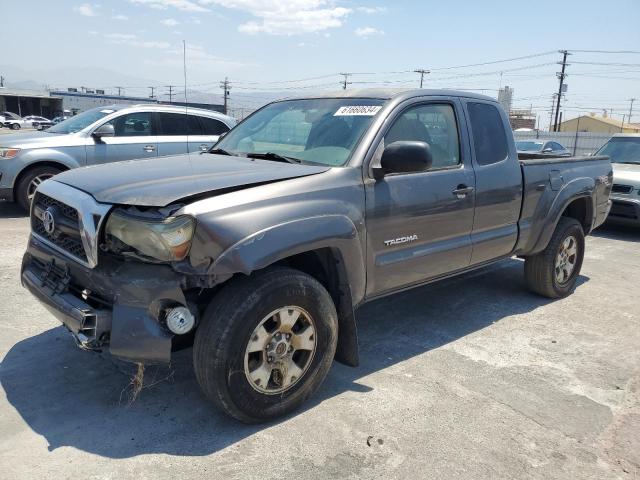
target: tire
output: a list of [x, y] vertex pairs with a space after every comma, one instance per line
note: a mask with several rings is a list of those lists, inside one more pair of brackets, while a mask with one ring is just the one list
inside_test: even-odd
[[22, 209], [28, 212], [30, 208], [31, 200], [34, 190], [41, 182], [61, 172], [62, 170], [58, 168], [50, 166], [39, 166], [31, 169], [24, 173], [18, 182], [16, 189], [16, 200]]
[[[281, 267], [273, 267], [246, 277], [235, 279], [216, 296], [208, 307], [195, 334], [193, 357], [196, 377], [205, 395], [227, 414], [245, 423], [259, 423], [290, 413], [308, 399], [319, 387], [327, 375], [334, 357], [337, 343], [338, 323], [335, 306], [327, 290], [314, 278], [297, 270]], [[293, 350], [289, 357], [274, 359], [268, 352], [277, 352], [280, 347], [270, 350], [285, 325], [287, 317], [292, 311], [300, 314], [291, 332], [304, 327], [301, 333], [283, 334], [293, 338], [288, 348]], [[314, 344], [313, 352], [294, 349], [294, 343], [304, 336]], [[255, 381], [249, 377], [265, 369], [271, 369], [265, 382]], [[296, 359], [299, 374], [297, 378], [288, 374], [295, 367], [287, 367], [288, 358]], [[255, 352], [247, 353], [251, 348], [260, 349], [263, 342], [267, 347]], [[277, 314], [269, 316], [281, 308], [284, 320]], [[290, 386], [284, 387], [288, 376], [291, 380]], [[313, 328], [309, 334], [309, 324]], [[269, 330], [276, 324], [275, 330]]]
[[[583, 226], [576, 220], [569, 217], [561, 217], [547, 247], [540, 253], [525, 258], [525, 278], [528, 288], [533, 292], [549, 298], [561, 298], [567, 296], [573, 291], [583, 263], [585, 244]], [[572, 250], [571, 244], [575, 241], [575, 254], [571, 255]]]
[[11, 129], [15, 130], [19, 130], [21, 128], [19, 124], [12, 124], [11, 127]]

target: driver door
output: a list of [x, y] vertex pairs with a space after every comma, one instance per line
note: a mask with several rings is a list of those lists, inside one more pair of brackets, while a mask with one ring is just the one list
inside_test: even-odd
[[[366, 182], [366, 210], [368, 266], [367, 275], [367, 296], [372, 297], [425, 281], [469, 266], [472, 252], [471, 236], [475, 204], [475, 179], [469, 151], [467, 131], [459, 126], [461, 116], [460, 105], [455, 99], [415, 104], [405, 108], [395, 119], [382, 140], [384, 145], [403, 140], [427, 142], [431, 147], [434, 163], [428, 171], [387, 175], [380, 180]], [[376, 150], [381, 154], [382, 145]]]
[[113, 137], [104, 137], [99, 140], [91, 138], [86, 146], [87, 165], [106, 163], [134, 159], [153, 158], [157, 156], [157, 138], [151, 112], [131, 112], [117, 117], [107, 122], [113, 125], [115, 134]]

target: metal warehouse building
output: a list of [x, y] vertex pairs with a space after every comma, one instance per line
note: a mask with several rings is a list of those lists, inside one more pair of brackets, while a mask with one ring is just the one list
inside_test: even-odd
[[34, 115], [44, 116], [50, 118], [63, 110], [63, 101], [61, 97], [53, 95], [48, 91], [18, 90], [19, 89], [0, 88], [0, 112], [7, 111], [15, 113], [21, 116]]
[[[38, 115], [50, 118], [61, 115], [64, 110], [75, 114], [89, 109], [106, 105], [121, 104], [159, 103], [184, 106], [185, 102], [163, 102], [152, 98], [112, 95], [107, 95], [98, 90], [94, 92], [79, 92], [75, 89], [46, 91], [9, 89], [0, 87], [0, 112], [8, 111], [23, 117], [29, 115]], [[201, 108], [221, 112], [225, 109], [222, 104], [214, 104], [189, 102], [185, 105], [196, 108]]]
[[[53, 90], [50, 92], [51, 96], [62, 99], [62, 106], [64, 110], [68, 110], [75, 114], [89, 109], [106, 105], [121, 104], [159, 103], [184, 106], [185, 102], [163, 102], [154, 98], [113, 95], [102, 94], [98, 89], [94, 92], [79, 92], [74, 89], [68, 89], [67, 91]], [[201, 108], [221, 112], [223, 112], [223, 105], [218, 104], [198, 103], [189, 102], [187, 105], [195, 108]]]

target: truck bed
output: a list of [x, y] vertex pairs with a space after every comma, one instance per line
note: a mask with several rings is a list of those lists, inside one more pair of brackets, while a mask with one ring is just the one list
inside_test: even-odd
[[608, 213], [612, 170], [609, 158], [605, 156], [549, 157], [532, 154], [521, 154], [518, 159], [521, 166], [523, 182], [523, 196], [521, 218], [519, 223], [520, 233], [517, 250], [518, 254], [533, 254], [544, 242], [539, 242], [540, 238], [551, 233], [545, 231], [547, 225], [555, 225], [555, 222], [549, 223], [548, 219], [561, 214], [567, 199], [576, 197], [583, 198], [584, 203], [579, 207], [591, 209], [594, 214], [594, 224], [584, 225], [585, 235], [605, 220]]

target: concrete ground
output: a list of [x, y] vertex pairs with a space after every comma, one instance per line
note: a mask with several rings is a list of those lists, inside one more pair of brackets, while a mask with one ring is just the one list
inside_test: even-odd
[[0, 323], [4, 331], [0, 337], [0, 476], [4, 479], [53, 479], [302, 478], [583, 479], [639, 479], [640, 475], [640, 305], [638, 298], [640, 263], [640, 231], [604, 227], [588, 239], [586, 259], [576, 292], [564, 300], [552, 301], [530, 294], [523, 288], [522, 261], [510, 260], [468, 276], [417, 289], [369, 304], [359, 311], [361, 365], [358, 369], [335, 364], [319, 393], [303, 410], [277, 423], [248, 427], [225, 417], [206, 402], [198, 389], [190, 364], [190, 349], [179, 353], [171, 369], [147, 369], [146, 386], [135, 404], [127, 405], [129, 378], [123, 368], [107, 358], [77, 350], [69, 336], [19, 285], [19, 263], [28, 235], [28, 222], [13, 206], [0, 204]]

